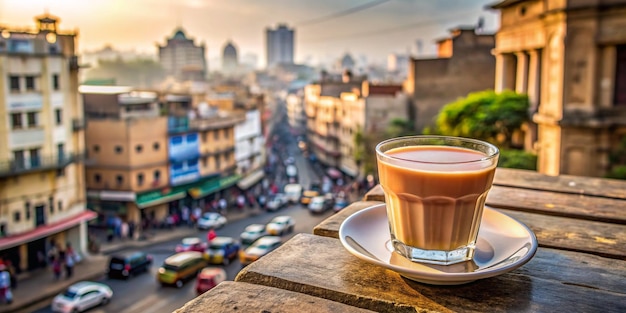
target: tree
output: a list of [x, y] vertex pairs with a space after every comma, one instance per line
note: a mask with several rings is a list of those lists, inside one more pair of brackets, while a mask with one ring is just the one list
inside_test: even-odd
[[415, 135], [414, 126], [413, 121], [397, 118], [392, 120], [391, 120], [389, 125], [385, 132], [386, 138], [391, 138], [403, 136]]
[[490, 142], [506, 148], [511, 146], [511, 139], [515, 131], [520, 129], [523, 123], [528, 121], [528, 113], [529, 103], [527, 95], [517, 93], [510, 91], [505, 91], [501, 93], [495, 93], [492, 89], [468, 94], [467, 98], [462, 98], [444, 106], [437, 117], [435, 132], [446, 135], [475, 138]]

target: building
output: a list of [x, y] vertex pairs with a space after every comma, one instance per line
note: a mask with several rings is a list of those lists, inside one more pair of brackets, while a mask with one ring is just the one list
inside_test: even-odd
[[490, 6], [501, 13], [501, 26], [496, 35], [495, 50], [496, 62], [495, 91], [509, 89], [528, 94], [532, 106], [531, 113], [534, 124], [529, 127], [526, 147], [536, 150], [538, 157], [538, 171], [550, 175], [566, 174], [592, 176], [604, 176], [611, 167], [610, 154], [626, 134], [626, 33], [620, 30], [626, 29], [626, 0], [606, 1], [506, 0]]
[[159, 62], [165, 70], [166, 75], [170, 76], [179, 81], [185, 81], [189, 80], [198, 81], [204, 81], [207, 76], [208, 68], [206, 60], [205, 44], [196, 45], [193, 39], [187, 37], [182, 28], [177, 28], [172, 36], [166, 40], [166, 44], [162, 46], [158, 44], [158, 50]]
[[265, 139], [262, 127], [261, 112], [259, 108], [251, 108], [245, 111], [245, 121], [237, 124], [234, 129], [235, 141], [235, 157], [238, 171], [242, 178], [237, 185], [242, 190], [247, 190], [259, 182], [265, 175], [264, 168], [266, 159], [265, 146]]
[[78, 93], [78, 67], [75, 46], [77, 38], [76, 33], [58, 30], [59, 19], [47, 14], [36, 18], [37, 29], [0, 28], [0, 115], [3, 119], [0, 123], [0, 257], [10, 260], [17, 272], [32, 270], [42, 266], [39, 256], [46, 256], [53, 243], [59, 249], [65, 249], [68, 243], [80, 254], [87, 253], [87, 221], [95, 217], [94, 213], [86, 210], [84, 182], [84, 125], [82, 103]]
[[[235, 173], [234, 142], [233, 127], [244, 118], [223, 114], [192, 102], [191, 94], [181, 94], [134, 91], [126, 87], [84, 86], [80, 88], [84, 98], [85, 111], [88, 118], [86, 141], [89, 151], [89, 164], [86, 171], [89, 205], [99, 214], [100, 222], [107, 226], [115, 218], [144, 228], [162, 222], [169, 214], [180, 213], [183, 207], [194, 208], [205, 208], [209, 198], [214, 198], [215, 194], [236, 184], [240, 177]], [[141, 228], [136, 229], [139, 236]]]
[[237, 50], [233, 43], [229, 41], [225, 46], [223, 50], [222, 63], [222, 70], [224, 74], [229, 75], [235, 74], [239, 68], [239, 63]]
[[295, 41], [294, 34], [294, 30], [289, 28], [284, 24], [279, 24], [276, 29], [267, 28], [266, 33], [266, 45], [267, 67], [271, 67], [282, 63], [289, 64], [294, 64], [294, 45]]
[[372, 84], [367, 80], [355, 78], [346, 71], [341, 81], [325, 79], [316, 84], [306, 86], [304, 93], [304, 108], [307, 120], [307, 137], [309, 150], [316, 156], [319, 161], [327, 166], [340, 169], [343, 173], [355, 177], [362, 173], [360, 160], [357, 155], [358, 148], [355, 139], [358, 133], [364, 134], [372, 134], [377, 138], [386, 131], [391, 121], [395, 119], [407, 119], [410, 115], [410, 99], [403, 91], [402, 85], [392, 85]]
[[415, 121], [416, 129], [420, 131], [426, 127], [434, 125], [434, 120], [443, 106], [456, 100], [460, 97], [464, 97], [471, 92], [492, 89], [495, 70], [495, 57], [490, 53], [494, 46], [494, 35], [476, 33], [475, 28], [471, 27], [458, 27], [450, 30], [450, 36], [437, 41], [438, 58], [430, 59], [419, 59], [411, 58], [407, 80], [404, 84], [405, 89], [412, 97], [414, 103]]
[[304, 88], [289, 92], [285, 100], [287, 120], [293, 132], [297, 135], [301, 135], [306, 134], [306, 128], [307, 120], [305, 111], [304, 106]]

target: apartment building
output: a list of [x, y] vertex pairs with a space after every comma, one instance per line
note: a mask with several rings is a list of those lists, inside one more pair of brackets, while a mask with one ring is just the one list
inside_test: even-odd
[[379, 134], [384, 132], [393, 119], [405, 119], [410, 118], [410, 100], [403, 91], [402, 85], [374, 85], [367, 81], [351, 79], [350, 75], [344, 76], [342, 81], [330, 80], [322, 81], [317, 84], [309, 85], [305, 87], [304, 99], [307, 122], [307, 136], [310, 151], [314, 153], [319, 161], [327, 166], [337, 168], [351, 176], [357, 176], [361, 173], [360, 164], [355, 158], [355, 137], [357, 133], [372, 134]]
[[58, 30], [59, 18], [47, 14], [36, 18], [36, 29], [0, 27], [0, 153], [0, 257], [10, 260], [17, 272], [32, 270], [41, 266], [40, 257], [45, 255], [53, 243], [61, 250], [69, 244], [80, 253], [86, 253], [87, 241], [87, 222], [95, 217], [95, 213], [86, 210], [85, 203], [84, 166], [84, 125], [82, 103], [78, 93], [78, 65], [75, 48], [77, 33]]
[[166, 39], [165, 45], [158, 45], [158, 49], [159, 61], [165, 70], [166, 74], [178, 81], [204, 81], [208, 72], [208, 66], [206, 60], [206, 52], [204, 43], [196, 45], [193, 39], [188, 37], [182, 28], [177, 28], [172, 36]]
[[534, 149], [538, 155], [538, 171], [550, 175], [568, 174], [590, 176], [604, 176], [611, 167], [610, 155], [626, 134], [626, 33], [619, 30], [626, 29], [626, 0], [568, 0], [504, 0], [489, 7], [500, 12], [500, 28], [495, 37], [495, 51], [496, 62], [495, 87], [496, 91], [507, 89], [528, 94], [532, 106], [531, 113], [534, 124], [529, 127], [526, 145], [527, 149]]
[[[110, 224], [113, 217], [142, 227], [161, 222], [170, 214], [177, 213], [184, 207], [204, 207], [207, 197], [219, 191], [234, 185], [240, 178], [235, 172], [233, 126], [243, 118], [239, 117], [211, 115], [207, 113], [208, 108], [195, 108], [190, 94], [159, 93], [148, 91], [135, 91], [128, 87], [108, 86], [81, 86], [87, 118], [86, 142], [89, 153], [89, 162], [86, 170], [89, 206], [99, 213], [100, 222], [105, 225]], [[141, 228], [137, 227], [139, 236]]]
[[435, 119], [442, 107], [449, 103], [466, 96], [471, 92], [493, 89], [494, 85], [493, 81], [495, 76], [495, 57], [491, 54], [494, 47], [494, 35], [481, 33], [476, 30], [474, 26], [460, 26], [450, 30], [450, 36], [437, 40], [437, 58], [411, 58], [407, 78], [404, 84], [406, 92], [410, 94], [413, 100], [415, 124], [416, 129], [420, 131], [427, 127], [434, 125]]

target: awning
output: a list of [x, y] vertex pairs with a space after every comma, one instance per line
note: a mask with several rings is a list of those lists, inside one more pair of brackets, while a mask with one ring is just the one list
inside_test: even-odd
[[341, 171], [342, 171], [346, 174], [352, 177], [356, 177], [358, 172], [358, 170], [356, 170], [344, 165], [340, 167]]
[[210, 194], [227, 188], [237, 183], [241, 179], [240, 175], [236, 174], [236, 175], [227, 176], [227, 177], [216, 178], [209, 180], [205, 181], [200, 185], [195, 187], [188, 190], [190, 196], [196, 199], [206, 196]]
[[106, 201], [118, 201], [133, 202], [136, 200], [136, 196], [135, 192], [124, 191], [120, 191], [102, 190], [103, 191], [87, 190], [87, 197], [91, 199], [96, 199]]
[[242, 190], [246, 190], [258, 182], [263, 178], [265, 174], [263, 169], [260, 169], [253, 172], [247, 176], [243, 178], [237, 183], [238, 187], [242, 189]]
[[333, 179], [337, 179], [342, 177], [342, 173], [338, 170], [335, 168], [329, 168], [326, 173], [327, 173], [328, 176]]
[[160, 204], [165, 203], [184, 198], [186, 195], [186, 189], [179, 188], [175, 188], [152, 191], [145, 193], [137, 195], [136, 202], [137, 207], [142, 209], [148, 207]]
[[36, 228], [36, 229], [23, 233], [6, 237], [0, 239], [0, 250], [11, 248], [28, 242], [43, 238], [48, 236], [65, 230], [75, 226], [85, 221], [91, 220], [97, 217], [97, 214], [92, 211], [86, 210], [82, 212], [58, 222], [47, 224]]

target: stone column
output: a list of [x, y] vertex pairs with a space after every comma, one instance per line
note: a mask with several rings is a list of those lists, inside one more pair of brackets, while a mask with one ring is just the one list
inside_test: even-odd
[[541, 74], [541, 69], [540, 71], [541, 63], [540, 59], [541, 57], [541, 52], [537, 50], [530, 50], [528, 53], [529, 58], [528, 67], [528, 71], [527, 92], [529, 99], [531, 110], [532, 112], [536, 112], [539, 105], [540, 98]]
[[518, 93], [527, 93], [528, 83], [528, 79], [529, 75], [528, 70], [529, 67], [528, 56], [525, 52], [516, 52], [517, 64], [516, 72], [515, 87], [515, 91]]
[[495, 79], [496, 79], [494, 88], [496, 92], [501, 92], [507, 89], [514, 89], [515, 71], [515, 66], [513, 57], [509, 54], [500, 53], [495, 55], [496, 57], [496, 66]]

